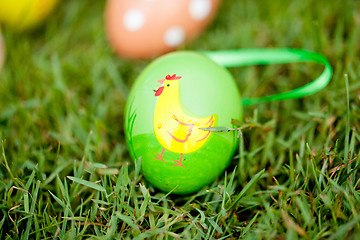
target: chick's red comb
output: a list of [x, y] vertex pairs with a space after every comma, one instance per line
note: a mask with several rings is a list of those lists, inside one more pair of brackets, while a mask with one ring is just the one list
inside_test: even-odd
[[166, 76], [166, 80], [178, 80], [182, 78], [181, 76], [176, 76], [176, 74], [171, 75], [173, 76], [168, 75]]

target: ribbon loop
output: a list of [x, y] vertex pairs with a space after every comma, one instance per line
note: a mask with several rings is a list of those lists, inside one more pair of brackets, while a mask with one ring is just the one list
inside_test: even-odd
[[330, 64], [326, 58], [319, 53], [298, 49], [240, 49], [236, 50], [230, 50], [210, 51], [202, 52], [208, 57], [220, 65], [226, 67], [233, 67], [257, 65], [280, 64], [304, 62], [312, 62], [322, 64], [326, 66], [320, 76], [313, 81], [303, 86], [290, 91], [273, 95], [254, 98], [244, 98], [242, 102], [244, 106], [272, 101], [300, 98], [317, 92], [325, 87], [330, 82], [332, 75], [332, 69]]

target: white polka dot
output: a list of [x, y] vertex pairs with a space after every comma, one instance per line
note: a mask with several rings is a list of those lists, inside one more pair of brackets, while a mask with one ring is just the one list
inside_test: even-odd
[[138, 30], [144, 25], [145, 21], [145, 17], [143, 13], [140, 10], [136, 9], [132, 9], [128, 11], [127, 11], [124, 16], [123, 19], [123, 23], [126, 29], [129, 31], [133, 32]]
[[189, 10], [191, 17], [195, 20], [199, 21], [205, 19], [210, 13], [212, 8], [212, 4], [211, 0], [191, 0], [190, 4], [189, 5]]
[[185, 39], [185, 32], [182, 27], [178, 26], [175, 26], [170, 28], [165, 32], [164, 39], [165, 44], [171, 47], [174, 47], [180, 45]]

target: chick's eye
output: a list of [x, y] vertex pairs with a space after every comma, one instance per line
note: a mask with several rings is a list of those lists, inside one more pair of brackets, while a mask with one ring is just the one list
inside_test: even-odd
[[171, 84], [167, 84], [168, 88], [170, 85]]

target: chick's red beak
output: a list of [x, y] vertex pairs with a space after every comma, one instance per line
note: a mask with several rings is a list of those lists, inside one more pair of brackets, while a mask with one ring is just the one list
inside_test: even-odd
[[164, 87], [162, 86], [155, 92], [155, 96], [159, 96], [163, 91]]

